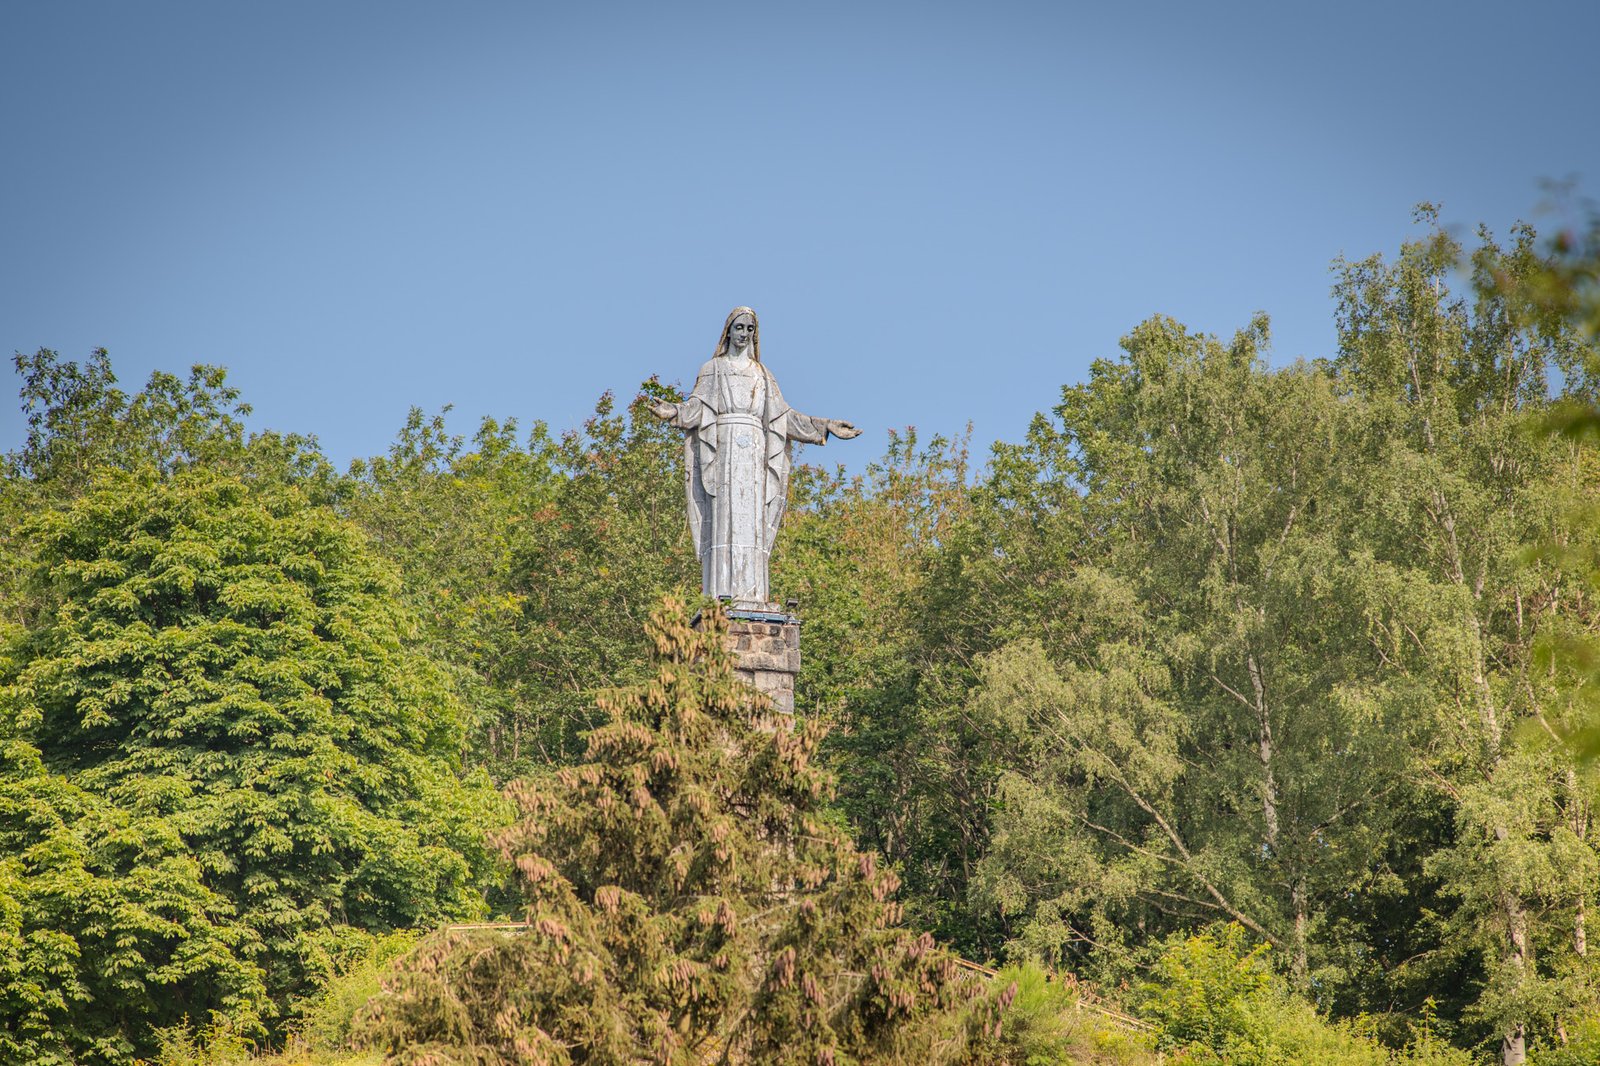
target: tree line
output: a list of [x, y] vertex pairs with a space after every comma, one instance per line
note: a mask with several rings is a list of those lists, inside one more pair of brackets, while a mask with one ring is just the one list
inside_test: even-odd
[[[898, 433], [864, 475], [801, 465], [773, 569], [774, 594], [799, 599], [806, 628], [797, 702], [816, 761], [837, 784], [807, 816], [855, 930], [918, 974], [947, 956], [1068, 971], [1141, 1005], [1170, 1045], [1263, 1063], [1196, 1026], [1176, 988], [1218, 984], [1359, 1027], [1372, 1048], [1428, 1047], [1489, 1061], [1579, 1062], [1600, 1052], [1600, 990], [1587, 939], [1600, 862], [1595, 831], [1597, 492], [1594, 248], [1579, 239], [1544, 243], [1527, 227], [1465, 248], [1424, 218], [1430, 230], [1395, 255], [1335, 263], [1336, 352], [1274, 367], [1265, 315], [1223, 340], [1155, 316], [980, 466], [963, 440]], [[160, 1029], [217, 1018], [254, 1039], [281, 1039], [320, 990], [394, 932], [543, 908], [614, 947], [582, 861], [618, 834], [583, 821], [611, 781], [574, 776], [625, 722], [649, 719], [651, 686], [696, 685], [661, 671], [662, 596], [693, 597], [699, 578], [682, 513], [679, 442], [646, 409], [676, 391], [653, 380], [566, 433], [487, 418], [469, 439], [414, 409], [387, 453], [335, 470], [310, 438], [246, 430], [248, 408], [216, 367], [122, 391], [104, 351], [77, 363], [46, 351], [16, 357], [28, 436], [6, 460], [0, 518], [0, 1061], [121, 1062], [149, 1052]], [[887, 1037], [858, 1018], [794, 1038], [803, 1004], [786, 984], [771, 1028], [740, 1030], [746, 1045], [865, 1057]], [[968, 1020], [918, 1031], [968, 1056], [1007, 1054], [987, 1034], [995, 1004], [944, 976], [931, 1000]], [[661, 931], [692, 920], [660, 900], [654, 944], [729, 1005], [731, 978]], [[860, 856], [881, 856], [901, 886], [892, 918], [944, 945], [930, 954], [891, 937]], [[716, 877], [738, 899], [795, 872], [795, 852], [751, 842], [750, 870]], [[399, 985], [415, 996], [455, 971], [449, 947], [434, 943]], [[728, 761], [630, 735], [644, 759]], [[744, 763], [718, 802], [755, 803]], [[538, 852], [565, 880], [533, 880], [518, 856]], [[649, 1031], [669, 1061], [682, 1018]], [[565, 963], [538, 955], [515, 964], [551, 977]], [[390, 1010], [369, 1032], [416, 1034]], [[795, 764], [773, 783], [792, 790], [812, 771]], [[851, 968], [829, 940], [830, 982]], [[728, 931], [741, 959], [773, 960]]]

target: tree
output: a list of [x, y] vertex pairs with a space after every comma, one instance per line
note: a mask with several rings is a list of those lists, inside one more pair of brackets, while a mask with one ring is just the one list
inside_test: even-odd
[[774, 590], [800, 601], [806, 651], [797, 688], [799, 711], [830, 726], [823, 756], [841, 780], [839, 803], [866, 847], [879, 851], [902, 872], [913, 919], [968, 950], [982, 950], [986, 930], [974, 923], [965, 899], [968, 878], [985, 845], [993, 771], [985, 738], [970, 728], [962, 709], [975, 654], [989, 645], [992, 622], [980, 569], [963, 566], [976, 540], [965, 440], [936, 437], [924, 443], [912, 430], [892, 435], [887, 453], [857, 479], [811, 467], [797, 467], [791, 509], [774, 563]]
[[[1555, 405], [1539, 419], [1539, 430], [1591, 450], [1600, 437], [1600, 403], [1593, 398], [1600, 375], [1600, 214], [1591, 207], [1587, 222], [1558, 231], [1537, 252], [1524, 240], [1503, 254], [1498, 248], [1482, 248], [1473, 256], [1473, 284], [1480, 297], [1497, 302], [1520, 327], [1555, 337], [1582, 336], [1585, 346], [1563, 346], [1571, 356], [1559, 366], [1563, 387]], [[1555, 728], [1583, 765], [1600, 756], [1600, 652], [1594, 639], [1592, 618], [1578, 618], [1562, 631], [1548, 633], [1544, 646], [1547, 664], [1567, 674], [1562, 689], [1569, 704]], [[1539, 546], [1541, 562], [1558, 566], [1579, 587], [1593, 592], [1600, 579], [1600, 546], [1593, 535], [1600, 526], [1600, 507], [1580, 483], [1569, 486], [1561, 528], [1551, 540]]]
[[601, 687], [642, 677], [649, 656], [643, 623], [660, 594], [699, 587], [681, 501], [680, 440], [646, 411], [650, 402], [677, 394], [650, 380], [624, 412], [606, 395], [582, 429], [552, 439], [541, 423], [519, 444], [515, 422], [484, 421], [471, 443], [445, 433], [442, 416], [426, 419], [414, 409], [390, 454], [355, 464], [346, 509], [402, 567], [405, 595], [423, 620], [425, 644], [453, 670], [457, 685], [472, 703], [471, 755], [501, 780], [577, 757], [580, 734], [591, 724], [593, 696]]
[[1096, 363], [1089, 383], [1064, 389], [1058, 429], [1041, 424], [1030, 435], [1033, 467], [1060, 470], [1083, 494], [1052, 504], [1081, 529], [1078, 566], [1052, 579], [1059, 645], [1022, 637], [986, 661], [970, 714], [1013, 744], [996, 811], [996, 845], [979, 878], [979, 900], [1020, 920], [1028, 950], [1056, 957], [1125, 938], [1228, 920], [1279, 947], [1301, 989], [1343, 981], [1339, 960], [1317, 950], [1319, 927], [1373, 863], [1384, 838], [1404, 730], [1362, 695], [1381, 666], [1365, 640], [1363, 564], [1341, 524], [1338, 501], [1362, 471], [1340, 448], [1352, 415], [1327, 370], [1306, 364], [1270, 372], [1259, 362], [1267, 325], [1260, 319], [1226, 345], [1155, 318], [1127, 337], [1123, 361]]
[[562, 769], [546, 781], [512, 786], [522, 819], [497, 837], [502, 856], [516, 868], [526, 901], [526, 930], [437, 934], [409, 956], [368, 1010], [367, 1033], [401, 1061], [448, 1063], [687, 1063], [718, 1055], [725, 1061], [809, 1063], [948, 1061], [991, 1030], [1007, 996], [988, 994], [927, 937], [898, 930], [897, 877], [855, 846], [826, 813], [831, 781], [814, 761], [822, 730], [772, 714], [765, 698], [734, 682], [721, 613], [711, 614], [706, 632], [692, 630], [681, 606], [670, 601], [652, 617], [649, 634], [657, 652], [654, 677], [602, 698], [603, 724], [588, 734], [584, 763]]
[[520, 665], [515, 649], [524, 628], [525, 597], [519, 594], [512, 574], [531, 516], [550, 504], [562, 482], [555, 449], [543, 425], [535, 425], [524, 442], [517, 441], [517, 423], [485, 419], [470, 443], [445, 431], [444, 412], [428, 418], [414, 407], [387, 455], [353, 463], [342, 509], [372, 537], [375, 547], [400, 567], [403, 596], [420, 621], [420, 642], [437, 662], [445, 665], [471, 716], [467, 734], [468, 758], [503, 778], [528, 761], [523, 738], [537, 716], [512, 688]]
[[[1387, 587], [1370, 613], [1375, 641], [1391, 665], [1386, 702], [1409, 706], [1428, 722], [1429, 748], [1417, 752], [1416, 773], [1452, 811], [1455, 826], [1427, 864], [1459, 904], [1440, 927], [1442, 949], [1482, 965], [1475, 1015], [1492, 1028], [1506, 1064], [1522, 1062], [1530, 1027], [1555, 1028], [1573, 990], [1565, 960], [1582, 953], [1587, 868], [1593, 868], [1592, 844], [1562, 829], [1584, 821], [1572, 807], [1579, 801], [1558, 761], [1519, 749], [1515, 741], [1520, 724], [1535, 722], [1560, 694], [1532, 657], [1541, 630], [1581, 614], [1573, 586], [1554, 567], [1524, 565], [1528, 549], [1555, 536], [1568, 486], [1595, 483], [1572, 447], [1523, 430], [1549, 408], [1552, 371], [1581, 391], [1584, 345], [1571, 330], [1538, 327], [1482, 280], [1474, 303], [1453, 296], [1446, 281], [1463, 254], [1459, 244], [1437, 232], [1425, 241], [1408, 244], [1393, 264], [1376, 257], [1339, 266], [1340, 371], [1370, 412], [1363, 448], [1377, 460], [1362, 497], [1351, 502], [1367, 517], [1374, 573]], [[1538, 268], [1533, 231], [1519, 227], [1508, 250], [1482, 232], [1477, 267], [1526, 274]]]
[[[82, 839], [96, 823], [122, 826], [123, 845], [97, 842], [81, 865], [126, 894], [153, 878], [189, 900], [188, 928], [223, 925], [207, 942], [263, 984], [277, 1019], [326, 972], [346, 930], [385, 930], [474, 913], [490, 866], [479, 837], [498, 805], [484, 785], [457, 777], [463, 715], [435, 666], [406, 645], [415, 624], [396, 600], [396, 580], [358, 531], [296, 487], [188, 466], [172, 473], [101, 471], [67, 504], [34, 516], [23, 535], [33, 545], [30, 595], [38, 617], [11, 632], [0, 665], [0, 717], [8, 736], [38, 758], [5, 768], [5, 787], [20, 798], [54, 781], [53, 815], [29, 813], [37, 798], [12, 808], [19, 839]], [[160, 951], [133, 950], [121, 941], [79, 941], [85, 967], [124, 975], [85, 1023], [137, 1049], [148, 1041], [145, 986], [174, 979]], [[196, 1000], [197, 1010], [247, 996], [250, 982], [236, 978]]]
[[223, 1018], [238, 1031], [259, 1035], [269, 1006], [258, 959], [262, 943], [254, 930], [240, 921], [236, 905], [205, 884], [202, 872], [172, 820], [150, 812], [125, 810], [45, 769], [35, 748], [8, 729], [0, 743], [4, 769], [0, 776], [0, 962], [0, 1062], [56, 1066], [124, 1062], [148, 1044], [149, 1028], [181, 1024], [189, 1018]]
[[197, 364], [185, 380], [164, 371], [153, 372], [143, 389], [130, 396], [117, 387], [108, 351], [97, 348], [85, 362], [62, 361], [56, 352], [42, 348], [32, 355], [15, 354], [13, 363], [23, 382], [20, 392], [28, 428], [23, 448], [6, 457], [7, 491], [28, 488], [50, 500], [70, 499], [87, 488], [97, 474], [109, 469], [165, 475], [196, 465], [228, 470], [250, 480], [294, 480], [323, 500], [331, 490], [332, 470], [310, 438], [270, 432], [247, 434], [242, 421], [251, 411], [221, 367]]

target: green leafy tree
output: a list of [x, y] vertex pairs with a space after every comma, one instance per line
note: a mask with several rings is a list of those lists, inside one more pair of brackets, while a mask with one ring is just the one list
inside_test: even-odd
[[172, 821], [147, 812], [125, 810], [45, 769], [36, 749], [10, 731], [0, 743], [5, 769], [0, 779], [0, 1062], [46, 1066], [123, 1062], [149, 1043], [148, 1027], [177, 1025], [192, 1017], [222, 1017], [243, 1032], [260, 1035], [268, 1003], [259, 964], [260, 937], [239, 920], [236, 905], [205, 884], [202, 872]]
[[87, 489], [96, 476], [109, 469], [165, 475], [201, 464], [217, 472], [225, 469], [251, 480], [292, 480], [326, 500], [333, 487], [332, 470], [310, 438], [271, 432], [247, 433], [242, 420], [252, 412], [220, 366], [193, 365], [186, 380], [164, 371], [153, 372], [143, 389], [130, 395], [118, 387], [107, 350], [97, 348], [85, 362], [63, 361], [55, 351], [41, 349], [31, 355], [15, 354], [13, 364], [23, 383], [19, 391], [28, 430], [22, 448], [6, 457], [8, 492], [28, 487], [48, 500], [67, 500]]
[[962, 703], [973, 678], [972, 659], [991, 640], [990, 605], [983, 604], [983, 584], [946, 559], [976, 540], [965, 441], [936, 437], [924, 444], [910, 431], [891, 435], [887, 453], [857, 479], [811, 467], [797, 469], [791, 508], [774, 562], [774, 588], [800, 601], [806, 651], [797, 690], [800, 711], [830, 725], [824, 756], [841, 781], [839, 801], [864, 846], [880, 851], [903, 873], [913, 919], [970, 949], [979, 949], [985, 931], [976, 927], [965, 901], [968, 880], [985, 846], [994, 770], [989, 744], [964, 715]]
[[[1552, 676], [1536, 668], [1533, 650], [1550, 621], [1582, 614], [1575, 587], [1552, 566], [1526, 566], [1528, 548], [1555, 536], [1571, 486], [1595, 484], [1580, 454], [1568, 444], [1523, 430], [1550, 409], [1551, 375], [1559, 370], [1571, 390], [1584, 391], [1585, 345], [1571, 330], [1538, 328], [1486, 284], [1473, 302], [1452, 295], [1448, 282], [1463, 249], [1438, 232], [1406, 247], [1392, 264], [1376, 257], [1339, 267], [1339, 369], [1369, 413], [1362, 446], [1376, 461], [1351, 509], [1362, 515], [1379, 597], [1369, 610], [1374, 639], [1390, 666], [1384, 702], [1409, 707], [1431, 738], [1414, 763], [1416, 774], [1451, 812], [1455, 823], [1425, 865], [1456, 905], [1442, 911], [1438, 957], [1472, 960], [1481, 968], [1473, 1010], [1507, 1064], [1523, 1061], [1529, 1028], [1554, 1028], [1575, 990], [1571, 960], [1585, 953], [1584, 915], [1593, 844], [1564, 827], [1583, 824], [1582, 799], [1557, 760], [1519, 748], [1514, 738], [1560, 698]], [[1474, 260], [1480, 270], [1533, 271], [1539, 263], [1534, 233], [1524, 227], [1504, 249], [1483, 232]]]
[[312, 500], [331, 503], [337, 491], [337, 478], [311, 438], [270, 432], [247, 433], [242, 420], [251, 413], [220, 367], [195, 365], [185, 380], [164, 371], [153, 372], [143, 389], [130, 394], [119, 388], [107, 351], [98, 348], [83, 362], [64, 360], [54, 351], [42, 349], [31, 355], [15, 354], [13, 364], [21, 380], [19, 394], [27, 428], [23, 446], [0, 459], [0, 627], [32, 627], [44, 605], [33, 596], [37, 588], [30, 580], [35, 546], [26, 519], [42, 510], [64, 506], [87, 490], [96, 477], [113, 470], [162, 478], [182, 469], [201, 466], [214, 472], [228, 471], [251, 483], [294, 484]]
[[1415, 1016], [1428, 989], [1441, 989], [1442, 1008], [1517, 1059], [1530, 1028], [1553, 1034], [1593, 996], [1584, 932], [1595, 858], [1588, 830], [1588, 785], [1559, 758], [1516, 741], [1529, 733], [1562, 735], [1577, 720], [1578, 666], [1534, 655], [1543, 635], [1588, 633], [1594, 615], [1574, 567], [1525, 563], [1530, 544], [1589, 543], [1565, 516], [1595, 485], [1590, 461], [1567, 444], [1523, 432], [1552, 408], [1552, 374], [1571, 398], [1587, 396], [1589, 350], [1574, 331], [1534, 321], [1483, 281], [1542, 270], [1530, 231], [1504, 249], [1482, 235], [1476, 304], [1452, 297], [1448, 280], [1462, 250], [1440, 234], [1407, 246], [1393, 264], [1377, 258], [1339, 266], [1340, 358], [1272, 371], [1257, 362], [1264, 323], [1223, 345], [1158, 318], [1131, 334], [1121, 363], [1104, 363], [1018, 446], [1000, 448], [976, 509], [985, 533], [960, 562], [992, 590], [999, 650], [983, 654], [969, 712], [996, 746], [999, 772], [989, 848], [973, 883], [975, 903], [999, 911], [1020, 952], [1107, 962], [1158, 936], [1226, 917], [1273, 947], [1297, 985], [1336, 1009]]
[[[37, 515], [29, 524], [37, 621], [10, 634], [0, 684], [0, 715], [8, 735], [35, 752], [43, 779], [97, 798], [95, 805], [56, 804], [60, 840], [91, 836], [96, 820], [127, 821], [120, 850], [98, 840], [83, 864], [136, 901], [146, 879], [160, 880], [190, 913], [165, 933], [249, 963], [274, 1005], [264, 1015], [281, 1018], [291, 1000], [325, 975], [350, 930], [387, 930], [475, 912], [490, 862], [478, 840], [498, 805], [491, 791], [457, 776], [463, 715], [438, 671], [406, 644], [415, 623], [396, 600], [396, 580], [358, 531], [291, 484], [260, 482], [194, 465], [174, 471], [102, 472], [66, 505]], [[140, 1004], [174, 973], [158, 950], [140, 951], [131, 935], [76, 943], [89, 968], [122, 970], [126, 988], [105, 992], [83, 1026], [140, 1047], [152, 1018]], [[44, 833], [47, 824], [23, 809], [15, 832]], [[25, 771], [7, 765], [6, 789], [26, 795]], [[196, 1002], [219, 1004], [247, 993], [221, 987]]]
[[581, 429], [564, 433], [553, 455], [561, 479], [551, 499], [528, 513], [511, 560], [510, 580], [523, 612], [504, 679], [527, 720], [521, 745], [535, 758], [534, 765], [573, 760], [583, 749], [582, 734], [594, 724], [595, 695], [603, 688], [645, 679], [649, 673], [651, 647], [645, 633], [649, 615], [664, 594], [698, 594], [700, 578], [682, 502], [682, 436], [648, 413], [656, 400], [680, 398], [670, 389], [650, 380], [624, 409], [607, 394]]
[[[1591, 451], [1600, 439], [1600, 403], [1594, 399], [1595, 383], [1600, 380], [1600, 213], [1591, 208], [1586, 222], [1560, 230], [1535, 252], [1525, 241], [1503, 253], [1499, 248], [1483, 248], [1472, 259], [1474, 288], [1485, 298], [1499, 303], [1521, 327], [1556, 337], [1579, 335], [1588, 343], [1576, 349], [1577, 360], [1562, 363], [1563, 392], [1549, 412], [1539, 419], [1538, 429]], [[1563, 694], [1565, 706], [1553, 715], [1552, 729], [1584, 764], [1600, 754], [1600, 646], [1594, 638], [1593, 609], [1544, 635], [1545, 664], [1564, 673]], [[1581, 481], [1567, 487], [1564, 521], [1555, 535], [1539, 547], [1540, 562], [1555, 565], [1592, 596], [1600, 583], [1600, 546], [1594, 534], [1600, 527], [1600, 508]]]
[[1339, 962], [1316, 948], [1333, 901], [1347, 895], [1376, 862], [1403, 753], [1401, 725], [1364, 694], [1381, 665], [1365, 639], [1363, 568], [1334, 505], [1361, 470], [1339, 451], [1352, 414], [1327, 370], [1305, 364], [1270, 372], [1259, 361], [1267, 324], [1259, 320], [1227, 345], [1155, 318], [1126, 338], [1123, 361], [1096, 363], [1090, 383], [1065, 389], [1056, 427], [1036, 424], [1024, 459], [1082, 486], [1082, 497], [1056, 498], [1053, 524], [1095, 531], [1095, 539], [1076, 538], [1077, 566], [1050, 565], [1059, 644], [1024, 636], [984, 662], [983, 685], [969, 709], [991, 735], [1012, 738], [995, 819], [996, 841], [977, 884], [979, 901], [1016, 917], [1029, 951], [1052, 957], [1159, 932], [1228, 919], [1279, 947], [1301, 987], [1328, 983]]
[[406, 597], [423, 621], [425, 643], [452, 672], [476, 711], [470, 736], [470, 753], [500, 780], [577, 757], [580, 735], [592, 722], [593, 696], [605, 686], [644, 677], [649, 654], [643, 624], [660, 594], [697, 589], [699, 581], [681, 501], [681, 438], [647, 413], [649, 403], [676, 395], [651, 380], [624, 410], [608, 394], [581, 429], [552, 438], [541, 423], [519, 444], [515, 423], [486, 420], [470, 443], [445, 432], [441, 415], [427, 420], [415, 409], [388, 455], [357, 463], [346, 509], [402, 567]]
[[354, 463], [342, 509], [371, 536], [377, 549], [400, 566], [403, 594], [420, 622], [420, 641], [435, 660], [448, 666], [454, 685], [471, 714], [467, 739], [469, 758], [502, 775], [526, 759], [522, 737], [531, 732], [537, 713], [520, 698], [510, 682], [518, 670], [515, 647], [522, 638], [526, 602], [513, 581], [514, 563], [531, 516], [556, 497], [562, 480], [553, 443], [539, 424], [519, 443], [516, 423], [484, 420], [471, 442], [446, 432], [443, 412], [428, 419], [415, 407], [387, 454]]

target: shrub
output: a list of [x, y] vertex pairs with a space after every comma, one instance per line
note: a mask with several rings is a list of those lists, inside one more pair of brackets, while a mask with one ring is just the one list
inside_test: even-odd
[[1298, 1066], [1307, 1062], [1325, 1066], [1389, 1066], [1400, 1063], [1434, 1066], [1470, 1066], [1470, 1055], [1433, 1039], [1427, 1025], [1406, 1051], [1388, 1049], [1347, 1023], [1331, 1022], [1321, 1017], [1309, 1002], [1293, 994], [1268, 966], [1266, 945], [1249, 946], [1242, 927], [1231, 925], [1192, 936], [1169, 937], [1148, 981], [1137, 988], [1138, 1011], [1157, 1026], [1159, 1047], [1182, 1054], [1184, 1063], [1196, 1066]]

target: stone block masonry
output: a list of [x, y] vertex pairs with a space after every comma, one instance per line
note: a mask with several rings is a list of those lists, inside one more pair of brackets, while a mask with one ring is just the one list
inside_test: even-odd
[[[730, 610], [728, 631], [725, 639], [735, 661], [735, 673], [739, 680], [771, 698], [773, 710], [790, 715], [794, 714], [795, 682], [800, 669], [800, 620], [773, 604], [769, 610]], [[701, 624], [698, 615], [693, 624], [698, 628]]]
[[740, 618], [736, 614], [730, 618], [728, 637], [735, 659], [736, 673], [741, 680], [769, 696], [775, 709], [786, 714], [794, 714], [795, 681], [800, 669], [800, 623], [792, 617], [779, 621]]

